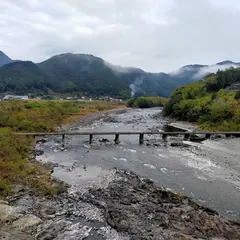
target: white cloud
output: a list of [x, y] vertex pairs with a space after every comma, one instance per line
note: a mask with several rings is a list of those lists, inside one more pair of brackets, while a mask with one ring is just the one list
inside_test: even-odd
[[59, 53], [68, 52], [90, 53], [103, 58], [107, 61], [119, 65], [140, 67], [148, 71], [171, 71], [184, 65], [197, 63], [208, 64], [228, 59], [235, 61], [240, 61], [239, 51], [240, 33], [237, 26], [240, 21], [240, 0], [138, 0], [90, 0], [86, 1], [80, 0], [0, 0], [0, 49], [14, 59], [32, 60], [38, 62]]
[[204, 76], [209, 73], [215, 73], [219, 70], [225, 70], [231, 68], [238, 68], [239, 66], [240, 65], [232, 64], [227, 64], [223, 65], [212, 65], [205, 67], [201, 68], [198, 73], [193, 76], [193, 79], [197, 79], [197, 80], [202, 78]]

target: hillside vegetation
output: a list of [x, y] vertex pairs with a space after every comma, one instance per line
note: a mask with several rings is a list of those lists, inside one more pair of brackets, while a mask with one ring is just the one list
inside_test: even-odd
[[30, 61], [13, 61], [4, 54], [0, 52], [0, 93], [5, 93], [23, 95], [31, 93], [32, 96], [53, 95], [63, 94], [80, 95], [95, 97], [104, 96], [110, 96], [125, 99], [129, 99], [131, 95], [135, 97], [142, 96], [157, 96], [168, 97], [175, 90], [182, 85], [190, 83], [200, 79], [205, 72], [208, 66], [202, 65], [190, 65], [183, 67], [172, 73], [150, 73], [137, 68], [131, 68], [116, 66], [106, 62], [102, 59], [92, 55], [82, 54], [73, 54], [67, 53], [54, 56], [43, 62], [36, 64]]
[[[118, 103], [95, 101], [90, 102], [78, 101], [2, 101], [0, 104], [0, 196], [8, 194], [14, 184], [22, 184], [39, 189], [45, 194], [54, 194], [60, 190], [61, 190], [60, 185], [56, 184], [51, 181], [51, 176], [49, 170], [36, 161], [28, 159], [34, 146], [34, 142], [33, 138], [13, 135], [13, 132], [46, 132], [56, 130], [56, 127], [71, 122], [89, 114], [89, 113], [116, 108], [120, 106]], [[78, 113], [78, 116], [72, 116], [71, 113]]]
[[129, 99], [131, 95], [131, 91], [137, 96], [147, 95], [168, 97], [167, 96], [178, 87], [185, 83], [183, 79], [163, 73], [148, 73], [136, 68], [123, 68], [108, 64], [102, 59], [91, 55], [81, 54], [62, 54], [53, 57], [43, 62], [38, 64], [28, 61], [23, 61], [13, 62], [0, 67], [0, 93], [14, 93], [22, 95], [30, 93], [37, 96], [60, 93], [65, 94], [87, 95], [95, 97], [100, 96], [110, 96], [125, 99]]
[[168, 100], [166, 98], [160, 97], [140, 97], [136, 98], [133, 98], [129, 100], [127, 104], [129, 107], [144, 108], [158, 107], [162, 107], [167, 104]]
[[192, 83], [178, 89], [172, 94], [168, 103], [164, 109], [164, 115], [172, 117], [181, 120], [196, 122], [200, 123], [203, 129], [228, 131], [233, 130], [240, 131], [240, 91], [231, 91], [225, 90], [225, 88], [235, 83], [240, 82], [240, 69], [230, 69], [225, 71], [219, 71], [215, 74], [210, 74], [204, 79], [198, 82]]

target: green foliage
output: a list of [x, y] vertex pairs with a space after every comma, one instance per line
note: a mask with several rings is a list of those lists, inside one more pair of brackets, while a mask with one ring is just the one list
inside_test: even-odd
[[132, 107], [133, 107], [134, 103], [136, 100], [136, 98], [132, 98], [127, 102], [127, 106]]
[[110, 66], [103, 60], [92, 55], [80, 54], [63, 54], [53, 57], [41, 63], [37, 64], [27, 61], [13, 62], [7, 65], [0, 67], [0, 94], [5, 92], [21, 94], [31, 94], [31, 96], [52, 95], [52, 93], [69, 94], [78, 93], [93, 96], [107, 96], [120, 97], [123, 99], [129, 99], [130, 95], [130, 90], [129, 86], [132, 84], [136, 85], [135, 97], [144, 95], [151, 96], [160, 96], [167, 97], [177, 88], [185, 84], [193, 81], [192, 76], [197, 73], [202, 66], [195, 65], [190, 68], [193, 69], [182, 74], [178, 75], [162, 73], [148, 73], [136, 68], [124, 68], [119, 71], [119, 67]]
[[160, 97], [139, 97], [137, 98], [133, 98], [128, 101], [127, 105], [130, 107], [143, 108], [160, 107], [164, 106], [167, 102], [167, 99]]
[[129, 90], [121, 90], [119, 93], [119, 97], [124, 100], [125, 100], [130, 98], [130, 94]]
[[214, 91], [215, 92], [225, 88], [229, 86], [234, 83], [240, 82], [240, 73], [239, 69], [232, 69], [232, 68], [225, 71], [218, 71], [216, 75], [212, 75], [212, 76], [205, 80], [205, 84], [207, 89], [207, 91], [212, 92]]
[[28, 104], [24, 104], [25, 108], [28, 109], [39, 108], [42, 106], [38, 103], [26, 103]]
[[203, 80], [187, 85], [176, 90], [171, 96], [168, 103], [164, 108], [163, 112], [165, 116], [169, 116], [181, 120], [199, 122], [203, 128], [207, 129], [234, 130], [240, 130], [240, 100], [239, 102], [240, 94], [237, 92], [221, 89], [227, 87], [234, 83], [238, 82], [240, 79], [240, 69], [232, 69], [224, 71], [220, 71], [215, 74], [211, 74]]
[[235, 95], [235, 99], [238, 100], [240, 99], [240, 91], [237, 91]]

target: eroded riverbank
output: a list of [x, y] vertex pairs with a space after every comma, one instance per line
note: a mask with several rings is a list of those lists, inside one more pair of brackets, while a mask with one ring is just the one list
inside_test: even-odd
[[[183, 141], [171, 136], [166, 144], [159, 136], [146, 136], [144, 146], [139, 146], [137, 136], [120, 136], [120, 144], [116, 146], [109, 136], [94, 137], [92, 146], [88, 145], [88, 140], [85, 136], [67, 137], [66, 149], [61, 149], [61, 139], [55, 137], [44, 143], [39, 144], [38, 148], [45, 153], [37, 158], [43, 162], [50, 162], [55, 167], [52, 175], [70, 185], [69, 193], [65, 193], [50, 200], [33, 196], [26, 192], [20, 197], [9, 200], [10, 205], [19, 208], [20, 214], [31, 214], [37, 216], [42, 221], [35, 226], [24, 229], [32, 239], [182, 239], [185, 234], [196, 238], [207, 239], [211, 237], [225, 237], [222, 239], [238, 239], [234, 229], [239, 232], [239, 226], [231, 223], [226, 223], [213, 212], [200, 207], [189, 199], [169, 193], [176, 201], [163, 196], [163, 191], [162, 187], [190, 197], [195, 201], [200, 204], [218, 211], [222, 215], [234, 220], [240, 219], [240, 188], [239, 139], [223, 139], [198, 143], [184, 142], [183, 147], [172, 147], [171, 143]], [[157, 109], [139, 110], [133, 109], [131, 110], [100, 114], [97, 118], [93, 117], [74, 126], [71, 130], [76, 131], [84, 131], [88, 130], [101, 131], [162, 130], [166, 121], [153, 117], [161, 110]], [[185, 225], [195, 219], [197, 228], [190, 229]], [[147, 181], [144, 186], [143, 181], [144, 176], [152, 180], [155, 185]], [[213, 231], [205, 231], [212, 225], [216, 226]], [[145, 222], [140, 219], [147, 214], [148, 218]], [[202, 224], [209, 218], [209, 226]], [[127, 169], [127, 172], [113, 169]], [[155, 200], [150, 197], [155, 192]], [[173, 214], [179, 217], [173, 219]], [[185, 220], [177, 222], [178, 218]], [[146, 233], [141, 232], [145, 227]], [[131, 170], [138, 175], [130, 173]], [[228, 235], [231, 231], [234, 235]], [[162, 226], [158, 228], [161, 221]], [[203, 226], [202, 230], [197, 229]]]

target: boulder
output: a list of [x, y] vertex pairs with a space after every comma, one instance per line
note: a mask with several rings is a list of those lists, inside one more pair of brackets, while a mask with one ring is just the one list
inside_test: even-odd
[[4, 204], [0, 204], [0, 222], [4, 223], [7, 222], [13, 221], [20, 217], [21, 216], [20, 212], [18, 208], [14, 207]]
[[20, 230], [24, 230], [30, 227], [36, 226], [40, 224], [41, 222], [42, 224], [42, 220], [38, 217], [34, 215], [29, 214], [27, 215], [26, 215], [13, 222], [13, 227]]

